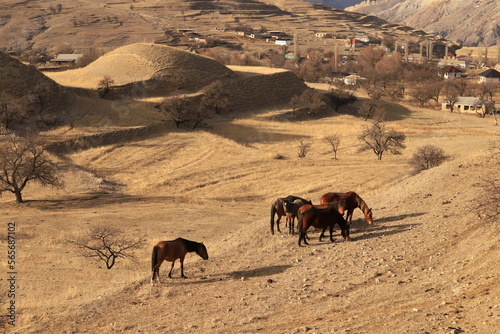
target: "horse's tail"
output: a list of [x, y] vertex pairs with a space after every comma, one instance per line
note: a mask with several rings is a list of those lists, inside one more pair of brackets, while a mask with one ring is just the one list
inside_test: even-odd
[[299, 236], [302, 233], [303, 229], [303, 215], [304, 217], [303, 211], [302, 213], [300, 209], [297, 212], [297, 221], [298, 227], [297, 225]]
[[158, 246], [154, 246], [152, 252], [152, 271], [154, 271], [156, 266], [158, 262], [157, 256], [158, 248], [159, 248]]
[[271, 233], [274, 234], [274, 218], [276, 211], [276, 200], [275, 200], [271, 203], [270, 220], [270, 225]]

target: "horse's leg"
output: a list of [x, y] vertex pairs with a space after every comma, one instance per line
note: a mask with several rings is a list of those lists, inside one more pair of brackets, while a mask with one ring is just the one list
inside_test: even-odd
[[175, 258], [172, 262], [169, 274], [168, 275], [169, 278], [173, 277], [171, 276], [174, 266], [176, 260]]
[[354, 209], [349, 209], [347, 213], [346, 220], [349, 223], [347, 224], [351, 224], [352, 220], [352, 216], [353, 216]]
[[271, 210], [270, 225], [271, 232], [274, 236], [274, 221], [275, 211], [275, 207], [274, 202], [271, 206]]
[[278, 217], [276, 221], [276, 225], [277, 229], [278, 232], [282, 232], [280, 231], [280, 227], [279, 226], [280, 220], [282, 216], [278, 213], [277, 217], [278, 215]]
[[330, 234], [330, 241], [333, 242], [334, 242], [333, 235], [333, 224], [330, 224], [329, 228]]
[[152, 285], [155, 280], [156, 277], [156, 283], [160, 283], [159, 274], [159, 269], [161, 265], [164, 260], [162, 259], [159, 261], [158, 262], [153, 269], [153, 273], [151, 281], [151, 283]]
[[181, 275], [182, 278], [186, 278], [186, 276], [184, 274], [184, 266], [183, 268], [184, 257], [181, 257], [180, 259]]
[[307, 226], [305, 229], [304, 227], [300, 233], [299, 240], [299, 246], [301, 246], [301, 241], [303, 241], [306, 245], [310, 245], [309, 244], [306, 239], [307, 233]]
[[301, 246], [302, 246], [301, 243], [302, 240], [307, 246], [308, 244], [308, 243], [306, 239], [306, 234], [307, 236], [306, 232], [307, 228], [303, 228], [299, 233], [298, 245]]
[[326, 227], [324, 228], [323, 228], [321, 233], [319, 237], [319, 241], [321, 242], [323, 237], [324, 237], [324, 232], [325, 232], [327, 227]]

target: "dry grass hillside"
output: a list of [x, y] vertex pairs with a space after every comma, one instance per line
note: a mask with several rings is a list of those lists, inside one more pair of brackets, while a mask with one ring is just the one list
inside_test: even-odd
[[[246, 84], [249, 102], [232, 114], [213, 117], [205, 127], [196, 130], [178, 129], [168, 122], [161, 123], [149, 100], [107, 101], [90, 96], [80, 97], [95, 108], [74, 122], [72, 128], [57, 128], [43, 134], [55, 141], [73, 140], [95, 134], [110, 134], [89, 145], [79, 145], [59, 157], [65, 188], [52, 189], [30, 184], [23, 194], [27, 202], [18, 206], [7, 193], [0, 200], [0, 212], [5, 222], [16, 222], [17, 257], [16, 326], [5, 325], [7, 333], [120, 333], [124, 332], [241, 333], [495, 333], [499, 323], [499, 243], [498, 213], [493, 220], [484, 207], [485, 184], [498, 184], [499, 130], [491, 119], [387, 103], [388, 126], [407, 134], [406, 148], [401, 156], [386, 155], [378, 162], [372, 152], [359, 153], [358, 133], [369, 123], [344, 112], [319, 118], [291, 118], [287, 106], [261, 105], [258, 110], [248, 108], [264, 91], [272, 88], [277, 101], [289, 92], [282, 89], [288, 72], [233, 67], [234, 76]], [[310, 246], [298, 247], [297, 236], [288, 235], [282, 223], [282, 232], [271, 236], [269, 229], [269, 203], [276, 197], [294, 194], [318, 202], [323, 192], [356, 190], [373, 210], [375, 223], [369, 226], [356, 210], [351, 231], [352, 242], [342, 242], [337, 229], [334, 243], [317, 241], [318, 231], [310, 230]], [[148, 242], [135, 252], [136, 262], [121, 259], [110, 271], [101, 263], [82, 257], [68, 241], [82, 237], [91, 227], [104, 225], [118, 227], [131, 236], [146, 236]], [[149, 286], [151, 249], [155, 242], [179, 237], [205, 242], [210, 256], [207, 262], [192, 253], [187, 256], [185, 266], [187, 279], [181, 279], [177, 262], [172, 279], [166, 278], [168, 262], [161, 267], [162, 283]], [[413, 176], [407, 162], [415, 149], [427, 143], [442, 147], [451, 158], [440, 166]], [[342, 143], [335, 161], [324, 136], [339, 133]], [[311, 150], [305, 158], [297, 158], [297, 141], [311, 142]], [[74, 71], [55, 79], [68, 82]], [[242, 96], [244, 88], [234, 87], [235, 95]], [[155, 131], [135, 130], [147, 125]], [[8, 249], [4, 238], [0, 248]], [[2, 273], [8, 272], [3, 260]]]
[[[85, 52], [92, 48], [103, 54], [124, 45], [145, 42], [175, 43], [168, 32], [174, 32], [178, 29], [190, 29], [204, 37], [210, 37], [220, 41], [227, 51], [238, 50], [265, 52], [270, 49], [281, 50], [281, 46], [256, 39], [244, 38], [225, 28], [233, 26], [262, 27], [270, 31], [283, 31], [292, 36], [296, 34], [300, 36], [299, 51], [305, 53], [309, 47], [332, 48], [336, 41], [320, 39], [315, 37], [316, 32], [327, 32], [338, 36], [342, 45], [342, 36], [353, 35], [371, 35], [412, 41], [439, 40], [436, 36], [398, 24], [360, 13], [348, 12], [312, 4], [302, 0], [224, 1], [215, 0], [191, 1], [156, 0], [128, 1], [111, 0], [107, 1], [95, 0], [60, 0], [53, 3], [45, 1], [33, 0], [26, 3], [15, 0], [7, 0], [0, 2], [0, 48], [8, 52], [38, 55], [45, 54], [52, 58], [58, 53]], [[186, 42], [177, 42], [180, 46]]]
[[149, 43], [137, 43], [120, 47], [105, 54], [84, 68], [61, 72], [55, 72], [49, 74], [53, 79], [64, 85], [95, 89], [103, 78], [107, 77], [113, 80], [113, 85], [120, 86], [140, 82], [147, 87], [150, 86], [150, 93], [160, 94], [165, 85], [170, 86], [170, 90], [176, 89], [179, 82], [183, 81], [183, 88], [198, 89], [214, 81], [219, 80], [231, 75], [232, 71], [225, 66], [210, 58], [167, 46]]

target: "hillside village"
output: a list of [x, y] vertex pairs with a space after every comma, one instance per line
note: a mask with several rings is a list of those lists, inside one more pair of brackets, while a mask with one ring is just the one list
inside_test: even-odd
[[[146, 0], [86, 7], [109, 20], [77, 20], [81, 2], [51, 8], [44, 24], [63, 19], [65, 11], [70, 12], [67, 44], [60, 48], [41, 31], [31, 37], [32, 51], [46, 42], [46, 49], [35, 56], [20, 44], [0, 50], [0, 208], [6, 236], [0, 246], [6, 255], [2, 264], [2, 287], [0, 327], [8, 333], [259, 333], [496, 333], [499, 321], [499, 182], [500, 134], [499, 130], [500, 72], [496, 48], [462, 48], [414, 29], [351, 13], [353, 21], [338, 21], [341, 28], [329, 30], [329, 21], [343, 12], [290, 0], [296, 11], [293, 16], [266, 3], [220, 3], [217, 11], [207, 11], [212, 2], [190, 2], [190, 7]], [[358, 198], [350, 224], [337, 212], [332, 239], [319, 237], [323, 226], [305, 227], [309, 240], [298, 224], [286, 226], [284, 215], [279, 230], [273, 211], [275, 201], [293, 194], [315, 205], [329, 192], [355, 192]], [[159, 282], [152, 282], [155, 246], [159, 241], [183, 238], [205, 246], [205, 252], [188, 249], [184, 265], [162, 262]], [[109, 31], [92, 32], [91, 25], [113, 25], [117, 32], [130, 31], [120, 42], [110, 42]], [[278, 22], [314, 22], [318, 26], [289, 29]], [[154, 18], [154, 11], [171, 14], [176, 27]], [[220, 16], [227, 20], [209, 26], [203, 20]], [[30, 8], [35, 14], [47, 10], [37, 1]], [[87, 36], [93, 36], [91, 47], [84, 46]], [[390, 144], [377, 146], [379, 135]], [[375, 26], [383, 29], [384, 35], [373, 34]]]

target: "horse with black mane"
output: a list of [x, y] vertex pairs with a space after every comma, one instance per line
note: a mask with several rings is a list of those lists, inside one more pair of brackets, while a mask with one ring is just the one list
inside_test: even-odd
[[280, 220], [282, 216], [286, 216], [286, 212], [284, 210], [283, 204], [285, 201], [290, 202], [292, 202], [296, 200], [301, 200], [308, 204], [312, 204], [310, 200], [307, 200], [297, 196], [292, 195], [288, 195], [290, 196], [274, 199], [271, 203], [271, 210], [270, 225], [271, 233], [274, 234], [274, 218], [276, 214], [278, 217], [276, 221], [276, 224], [278, 232], [281, 232], [279, 226]]
[[299, 238], [298, 243], [300, 247], [303, 240], [305, 244], [308, 244], [306, 237], [307, 229], [311, 226], [323, 229], [319, 237], [319, 241], [321, 242], [326, 228], [329, 228], [330, 234], [330, 241], [333, 242], [333, 228], [336, 223], [340, 226], [342, 235], [347, 242], [350, 239], [349, 234], [349, 226], [344, 218], [342, 213], [338, 212], [344, 210], [338, 206], [343, 202], [337, 202], [333, 203], [320, 205], [305, 205], [300, 208], [298, 212], [298, 220]]
[[338, 193], [330, 192], [323, 195], [320, 199], [320, 204], [326, 204], [336, 202], [341, 200], [345, 200], [347, 206], [347, 210], [346, 219], [350, 225], [352, 221], [353, 212], [355, 208], [360, 208], [361, 211], [363, 211], [365, 219], [369, 224], [373, 223], [372, 211], [360, 196], [356, 192], [351, 191], [344, 193]]
[[283, 208], [286, 215], [286, 222], [288, 225], [290, 234], [294, 234], [294, 223], [295, 219], [297, 216], [299, 208], [303, 206], [304, 205], [309, 204], [310, 206], [311, 202], [309, 201], [305, 201], [301, 199], [297, 199], [292, 202], [287, 201], [283, 201]]
[[204, 244], [182, 238], [178, 238], [170, 241], [160, 241], [153, 247], [152, 256], [152, 273], [151, 284], [153, 284], [155, 280], [159, 283], [159, 269], [163, 261], [166, 260], [172, 262], [168, 277], [171, 278], [172, 271], [176, 260], [180, 258], [181, 273], [181, 277], [185, 278], [183, 264], [185, 256], [189, 252], [195, 252], [206, 261], [208, 258], [208, 253]]

